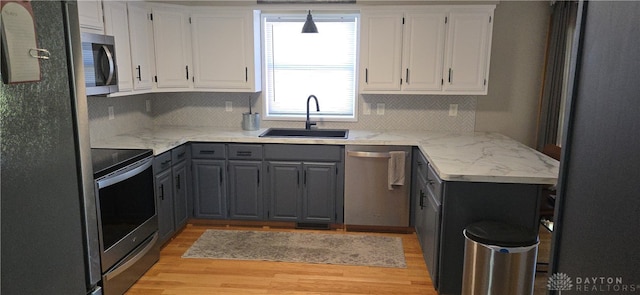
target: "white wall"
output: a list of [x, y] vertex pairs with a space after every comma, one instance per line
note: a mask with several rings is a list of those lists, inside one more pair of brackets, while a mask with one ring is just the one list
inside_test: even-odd
[[538, 106], [542, 83], [546, 38], [551, 8], [548, 1], [506, 1], [498, 3], [494, 16], [493, 38], [490, 71], [490, 82], [488, 96], [478, 96], [475, 131], [496, 131], [511, 137], [527, 145], [534, 147], [535, 142]]

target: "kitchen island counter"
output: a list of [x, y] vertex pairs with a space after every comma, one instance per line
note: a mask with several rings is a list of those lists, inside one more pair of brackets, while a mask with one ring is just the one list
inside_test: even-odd
[[266, 130], [265, 128], [254, 131], [245, 131], [239, 128], [196, 127], [188, 126], [157, 126], [152, 129], [143, 129], [135, 132], [122, 134], [93, 142], [91, 147], [110, 148], [150, 148], [157, 155], [187, 142], [271, 143], [302, 144], [367, 145], [396, 145], [417, 146], [437, 172], [441, 179], [448, 181], [509, 183], [544, 184], [556, 184], [559, 168], [559, 162], [527, 146], [499, 133], [483, 132], [461, 133], [430, 131], [382, 130], [350, 130], [347, 139], [322, 138], [272, 138], [258, 137]]

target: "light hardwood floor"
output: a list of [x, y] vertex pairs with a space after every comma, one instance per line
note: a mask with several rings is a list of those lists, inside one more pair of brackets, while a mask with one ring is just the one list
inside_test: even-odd
[[[410, 294], [437, 295], [429, 278], [416, 235], [412, 234], [391, 234], [346, 232], [350, 234], [360, 234], [402, 237], [407, 268], [392, 268], [353, 266], [275, 262], [201, 259], [183, 259], [182, 255], [205, 230], [211, 228], [249, 230], [292, 231], [288, 229], [234, 227], [190, 224], [162, 249], [160, 259], [126, 294], [132, 295], [167, 294], [185, 295], [194, 294]], [[346, 234], [342, 230], [319, 231], [323, 233]]]

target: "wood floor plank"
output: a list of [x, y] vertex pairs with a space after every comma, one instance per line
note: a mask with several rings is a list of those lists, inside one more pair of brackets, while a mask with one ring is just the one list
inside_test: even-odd
[[261, 231], [301, 231], [293, 229], [273, 229], [266, 227], [249, 228], [220, 225], [198, 225], [190, 224], [162, 248], [160, 260], [125, 294], [132, 295], [186, 295], [217, 294], [272, 294], [297, 295], [326, 294], [343, 295], [370, 294], [410, 294], [437, 295], [429, 278], [416, 235], [410, 234], [346, 232], [342, 230], [303, 230], [307, 232], [385, 236], [392, 237], [401, 237], [408, 268], [395, 268], [279, 262], [181, 258], [182, 254], [208, 229], [260, 230]]

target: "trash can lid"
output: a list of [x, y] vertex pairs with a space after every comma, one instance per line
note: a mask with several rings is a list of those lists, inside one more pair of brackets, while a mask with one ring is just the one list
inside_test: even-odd
[[533, 245], [537, 243], [537, 234], [534, 232], [524, 227], [495, 221], [482, 221], [468, 225], [465, 230], [467, 237], [472, 240], [483, 244], [500, 246], [503, 247], [523, 247]]

